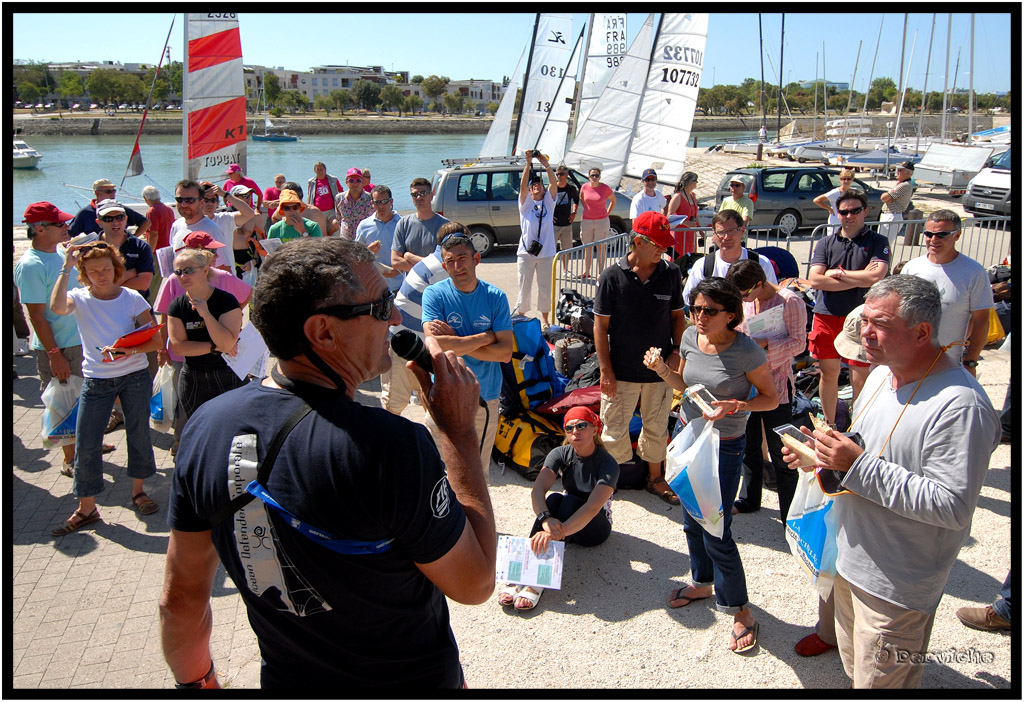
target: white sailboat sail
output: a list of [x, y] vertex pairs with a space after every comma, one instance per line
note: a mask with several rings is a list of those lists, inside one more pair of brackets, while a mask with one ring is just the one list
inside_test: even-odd
[[537, 142], [534, 148], [544, 154], [552, 165], [558, 165], [564, 158], [571, 116], [579, 62], [579, 55], [583, 37], [581, 33], [574, 46], [569, 62], [557, 88], [552, 105]]
[[533, 41], [531, 56], [528, 64], [513, 154], [521, 154], [535, 145], [554, 101], [559, 82], [567, 66], [571, 50], [567, 42], [571, 39], [572, 14], [541, 14], [538, 18]]
[[581, 78], [579, 97], [577, 103], [574, 134], [579, 134], [598, 98], [619, 65], [627, 50], [627, 15], [623, 13], [592, 13], [586, 58]]
[[236, 13], [187, 13], [185, 28], [186, 49], [183, 70], [183, 103], [184, 177], [196, 180], [222, 179], [226, 166], [238, 163], [246, 171], [246, 108], [239, 27]]
[[615, 189], [622, 175], [648, 72], [653, 31], [653, 14], [650, 14], [602, 92], [588, 119], [574, 140], [564, 160], [568, 166], [585, 173], [592, 166], [602, 167], [602, 181]]
[[647, 82], [625, 168], [624, 175], [639, 178], [645, 168], [655, 168], [661, 182], [675, 183], [682, 174], [702, 72], [708, 20], [708, 13], [664, 13], [662, 17], [652, 53]]
[[509, 143], [516, 96], [524, 69], [524, 62], [527, 56], [527, 51], [525, 47], [522, 53], [505, 91], [479, 154], [480, 158], [508, 156], [509, 151]]

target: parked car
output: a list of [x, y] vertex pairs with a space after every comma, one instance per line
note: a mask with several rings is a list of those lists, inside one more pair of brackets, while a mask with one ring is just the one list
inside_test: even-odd
[[970, 180], [967, 186], [967, 190], [962, 199], [963, 208], [968, 212], [983, 216], [988, 215], [1011, 215], [1011, 192], [1012, 186], [1011, 163], [1011, 148], [1002, 153], [992, 158], [987, 166]]
[[[814, 166], [796, 167], [776, 167], [735, 169], [726, 173], [719, 185], [716, 194], [716, 211], [726, 197], [730, 197], [729, 182], [738, 173], [746, 183], [745, 193], [754, 203], [755, 207], [752, 225], [759, 226], [779, 225], [788, 236], [803, 227], [813, 227], [827, 222], [828, 212], [813, 203], [814, 198], [839, 186], [839, 170]], [[881, 213], [881, 192], [859, 179], [855, 179], [853, 186], [867, 194], [869, 203], [868, 221], [877, 221]]]
[[[474, 245], [483, 258], [489, 255], [495, 246], [516, 245], [521, 234], [518, 204], [520, 182], [524, 161], [509, 159], [482, 163], [470, 160], [466, 163], [450, 160], [443, 161], [444, 167], [435, 172], [432, 185], [433, 191], [432, 209], [451, 220], [464, 224], [471, 232]], [[619, 233], [628, 232], [631, 224], [629, 213], [632, 194], [616, 190], [616, 202], [610, 218], [610, 226]], [[586, 175], [570, 169], [569, 181], [578, 187], [587, 182]], [[579, 212], [574, 224], [574, 234], [578, 235], [583, 213]], [[538, 167], [535, 172], [547, 183], [546, 173]]]

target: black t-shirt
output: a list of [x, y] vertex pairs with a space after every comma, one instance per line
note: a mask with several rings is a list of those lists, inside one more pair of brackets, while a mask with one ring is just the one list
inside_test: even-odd
[[660, 261], [649, 278], [643, 283], [631, 268], [625, 256], [614, 265], [609, 266], [600, 276], [594, 304], [594, 315], [608, 316], [610, 356], [613, 371], [617, 379], [629, 382], [663, 382], [655, 373], [643, 365], [644, 354], [650, 347], [661, 347], [663, 359], [673, 351], [672, 335], [673, 325], [671, 312], [683, 310], [682, 286], [679, 268], [673, 263]]
[[[257, 499], [213, 529], [211, 540], [246, 605], [251, 626], [258, 637], [264, 663], [261, 682], [264, 687], [331, 688], [383, 686], [458, 687], [462, 676], [445, 596], [414, 564], [432, 562], [448, 553], [461, 538], [466, 515], [449, 487], [439, 454], [426, 428], [381, 409], [354, 403], [335, 391], [311, 399], [314, 411], [297, 424], [284, 443], [265, 485], [275, 500], [305, 523], [329, 531], [339, 538], [366, 541], [395, 540], [391, 550], [373, 555], [340, 555], [308, 539]], [[195, 532], [211, 530], [210, 517], [256, 477], [257, 466], [277, 432], [302, 401], [293, 392], [253, 383], [205, 402], [192, 417], [182, 434], [168, 505], [168, 523], [173, 530]]]
[[545, 459], [544, 466], [556, 473], [561, 479], [564, 490], [569, 494], [586, 501], [598, 485], [606, 485], [614, 489], [616, 487], [620, 469], [618, 464], [605, 449], [599, 447], [591, 454], [584, 458], [579, 457], [571, 445], [562, 445], [550, 451]]
[[[212, 342], [205, 321], [192, 307], [187, 295], [183, 294], [172, 301], [168, 309], [168, 316], [180, 319], [185, 327], [186, 336], [188, 341], [195, 341]], [[233, 295], [222, 290], [214, 288], [213, 293], [207, 301], [208, 307], [215, 318], [219, 320], [221, 315], [233, 309], [241, 309], [238, 301]], [[220, 351], [199, 356], [185, 356], [185, 365], [191, 369], [202, 370], [210, 370], [227, 367]]]
[[553, 222], [554, 226], [569, 226], [571, 217], [574, 202], [577, 208], [579, 205], [579, 192], [575, 185], [568, 182], [564, 188], [558, 187], [558, 194], [555, 199], [556, 203], [553, 212]]
[[[877, 260], [890, 264], [891, 256], [889, 240], [866, 226], [855, 238], [849, 239], [838, 233], [826, 236], [819, 240], [814, 250], [810, 265], [824, 265], [826, 270], [840, 267], [850, 271], [865, 270], [872, 261]], [[864, 302], [868, 287], [837, 291], [817, 291], [813, 313], [840, 316], [844, 317]]]
[[[154, 260], [152, 250], [147, 242], [137, 237], [128, 234], [119, 249], [123, 259], [126, 270], [134, 270], [139, 274], [148, 272], [155, 273]], [[149, 294], [149, 288], [142, 290], [136, 290], [143, 298], [148, 300]]]

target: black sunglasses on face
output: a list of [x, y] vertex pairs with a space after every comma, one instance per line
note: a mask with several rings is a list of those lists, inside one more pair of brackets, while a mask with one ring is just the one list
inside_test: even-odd
[[845, 210], [837, 210], [837, 215], [842, 216], [850, 216], [858, 214], [866, 209], [862, 206], [851, 209]]
[[119, 214], [115, 215], [105, 215], [100, 218], [102, 222], [107, 223], [124, 220], [127, 216], [124, 214]]
[[931, 232], [926, 230], [923, 232], [923, 236], [926, 237], [944, 239], [949, 237], [959, 232], [961, 229], [954, 229], [956, 230], [947, 231]]
[[385, 198], [387, 199], [373, 200], [371, 199], [372, 204], [375, 205], [384, 205], [393, 201], [393, 198]]
[[587, 421], [579, 421], [572, 424], [565, 425], [564, 429], [566, 433], [572, 433], [578, 430], [582, 430], [587, 428], [591, 426], [591, 423]]
[[176, 203], [181, 204], [191, 204], [195, 203], [198, 199], [197, 197], [180, 197], [176, 196], [175, 199]]
[[724, 311], [724, 309], [714, 308], [707, 306], [691, 305], [690, 309], [691, 315], [695, 318], [699, 316], [703, 312], [708, 318], [714, 317], [719, 313]]
[[344, 320], [368, 315], [385, 322], [390, 320], [393, 314], [395, 293], [389, 290], [380, 301], [355, 305], [332, 305], [315, 310], [312, 314], [324, 314]]

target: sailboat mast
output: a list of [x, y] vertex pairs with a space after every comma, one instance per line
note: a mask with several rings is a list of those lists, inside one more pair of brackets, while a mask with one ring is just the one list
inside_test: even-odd
[[817, 138], [816, 129], [817, 107], [818, 65], [818, 54], [816, 51], [816, 58], [814, 88], [814, 103], [812, 121], [812, 133], [811, 137], [813, 141]]
[[828, 103], [827, 76], [825, 57], [825, 45], [823, 40], [822, 45], [822, 75], [823, 97], [824, 119], [827, 137], [828, 121]]
[[[761, 81], [760, 99], [762, 110], [762, 126], [766, 125], [766, 110], [764, 74], [764, 53], [763, 44], [762, 21], [761, 13], [758, 13], [759, 39], [760, 59]], [[780, 85], [781, 83], [781, 75], [780, 77]]]
[[[648, 61], [648, 67], [653, 63], [661, 33], [664, 19], [664, 13], [660, 13], [658, 19], [658, 23], [652, 39], [650, 55]], [[624, 170], [628, 165], [628, 156], [631, 151], [633, 142], [637, 131], [636, 126], [639, 121], [640, 115], [640, 109], [634, 117], [634, 126], [630, 133], [629, 139], [625, 153], [627, 156], [627, 160], [623, 165], [623, 175], [627, 175]], [[647, 90], [648, 83], [645, 79], [643, 89], [641, 92], [638, 104], [642, 107]]]
[[782, 103], [782, 82], [784, 73], [783, 68], [784, 46], [784, 36], [785, 16], [782, 12], [781, 19], [780, 59], [778, 101], [778, 112], [776, 133], [780, 135], [781, 129]]
[[[847, 118], [849, 115], [853, 97], [853, 87], [855, 84], [857, 72], [859, 65], [859, 57], [862, 46], [862, 39], [858, 44], [858, 50], [855, 62], [855, 67], [852, 79], [851, 79], [847, 106], [844, 114], [843, 125], [843, 130], [840, 143], [845, 141], [848, 125]], [[858, 123], [855, 138], [855, 145], [859, 145], [859, 138], [862, 125]]]
[[513, 141], [512, 154], [514, 155], [518, 144], [520, 131], [523, 123], [524, 109], [524, 105], [528, 81], [531, 69], [534, 48], [536, 41], [540, 18], [540, 13], [536, 13], [535, 23], [530, 43], [530, 53], [528, 58], [526, 70], [523, 80], [519, 112], [517, 120], [515, 135]]
[[952, 19], [952, 12], [948, 15], [946, 60], [945, 62], [941, 125], [940, 141], [945, 142], [946, 134], [946, 116], [948, 92], [949, 80], [949, 63], [951, 39]]
[[926, 69], [922, 94], [922, 100], [920, 114], [918, 123], [917, 138], [915, 144], [915, 152], [919, 152], [921, 136], [922, 136], [924, 115], [927, 96], [927, 84], [930, 67], [930, 59], [934, 36], [936, 14], [933, 12], [933, 19], [931, 29], [926, 65]]
[[899, 132], [902, 110], [909, 81], [909, 75], [912, 65], [913, 56], [916, 49], [916, 44], [917, 32], [915, 31], [911, 54], [907, 62], [906, 76], [901, 81], [904, 85], [904, 89], [900, 96], [897, 114], [896, 125], [893, 134], [893, 142], [897, 140]]
[[[583, 86], [586, 78], [586, 72], [588, 60], [584, 57], [579, 79], [576, 97], [576, 105], [573, 112], [572, 126], [569, 133], [574, 137], [577, 131], [579, 116], [579, 106], [582, 95]], [[591, 46], [593, 29], [595, 18], [595, 13], [590, 13], [586, 29], [586, 38], [584, 46], [588, 48]]]
[[155, 70], [149, 93], [146, 102], [143, 115], [141, 119], [132, 153], [122, 178], [119, 189], [123, 187], [125, 181], [129, 174], [134, 176], [143, 174], [143, 168], [139, 144], [148, 113], [152, 105], [152, 99], [156, 82], [159, 76], [164, 57], [167, 53], [168, 46], [173, 30], [175, 15], [172, 13], [172, 19], [161, 55]]
[[971, 15], [970, 61], [969, 84], [969, 108], [968, 119], [969, 123], [968, 128], [967, 144], [970, 145], [973, 140], [973, 119], [974, 97], [973, 87], [974, 65], [974, 26], [975, 16], [973, 12]]
[[873, 76], [875, 66], [880, 45], [881, 34], [884, 21], [884, 15], [883, 13], [880, 23], [878, 36], [876, 40], [876, 46], [868, 79], [867, 84], [862, 111], [862, 118], [867, 116], [867, 107]]

